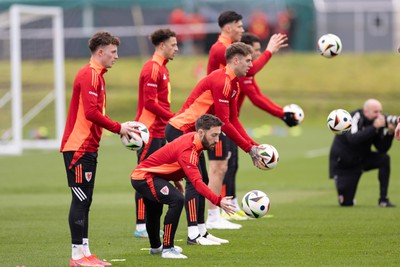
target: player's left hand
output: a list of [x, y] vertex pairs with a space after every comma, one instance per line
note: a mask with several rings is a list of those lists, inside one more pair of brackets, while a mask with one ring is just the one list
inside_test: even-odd
[[285, 34], [278, 33], [273, 35], [272, 35], [268, 43], [266, 50], [270, 51], [273, 54], [279, 51], [281, 48], [289, 46], [287, 45], [289, 44], [285, 43], [288, 39], [287, 35]]
[[234, 197], [230, 196], [226, 196], [221, 199], [220, 206], [227, 214], [232, 215], [235, 213], [235, 205], [230, 202], [230, 200]]
[[296, 115], [292, 112], [285, 112], [283, 117], [282, 118], [283, 121], [285, 122], [287, 126], [292, 127], [298, 125], [298, 121], [296, 120], [294, 115]]

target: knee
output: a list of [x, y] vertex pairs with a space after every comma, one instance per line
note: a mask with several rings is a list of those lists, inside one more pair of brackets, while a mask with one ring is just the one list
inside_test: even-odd
[[387, 154], [382, 154], [381, 159], [382, 157], [382, 162], [387, 165], [391, 164], [390, 163], [390, 156]]
[[181, 209], [183, 208], [185, 201], [185, 199], [183, 194], [179, 194], [175, 199], [175, 200], [177, 207], [179, 207]]
[[215, 161], [215, 163], [214, 164], [210, 164], [210, 174], [213, 174], [217, 176], [218, 177], [224, 176], [228, 169], [228, 164], [227, 160], [222, 160], [220, 161]]
[[85, 200], [80, 203], [80, 206], [83, 208], [81, 209], [88, 210], [89, 210], [92, 202], [92, 200], [93, 199], [89, 198]]
[[84, 211], [89, 210], [90, 206], [91, 206], [92, 198], [90, 197], [88, 197], [84, 199], [73, 196], [71, 204], [72, 207], [78, 210]]

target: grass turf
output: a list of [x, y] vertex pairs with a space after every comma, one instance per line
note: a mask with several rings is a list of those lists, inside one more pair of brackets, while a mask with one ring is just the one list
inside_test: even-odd
[[[271, 200], [270, 217], [240, 222], [244, 226], [239, 230], [210, 230], [213, 235], [230, 240], [230, 244], [210, 247], [185, 245], [187, 230], [183, 212], [176, 237], [176, 244], [183, 247], [187, 260], [164, 260], [157, 256], [148, 256], [148, 240], [134, 238], [134, 194], [128, 176], [135, 165], [136, 154], [123, 148], [116, 136], [105, 137], [100, 152], [98, 171], [90, 221], [90, 231], [91, 251], [106, 259], [126, 259], [113, 262], [113, 266], [153, 266], [157, 265], [172, 266], [251, 266], [257, 265], [282, 266], [396, 266], [399, 262], [399, 234], [398, 223], [400, 215], [397, 209], [382, 209], [377, 206], [378, 190], [377, 171], [366, 173], [361, 180], [357, 194], [357, 206], [352, 208], [339, 208], [336, 203], [336, 196], [332, 180], [327, 179], [327, 149], [333, 136], [321, 123], [305, 122], [301, 126], [301, 133], [274, 128], [281, 135], [268, 135], [257, 138], [258, 142], [267, 142], [275, 145], [280, 153], [280, 162], [276, 169], [269, 171], [261, 171], [252, 166], [250, 158], [242, 152], [237, 182], [239, 200], [249, 190], [258, 189], [267, 193]], [[0, 177], [2, 186], [0, 190], [1, 221], [0, 228], [0, 266], [67, 266], [70, 255], [70, 240], [67, 218], [71, 193], [67, 187], [61, 154], [54, 152], [27, 151], [21, 157], [0, 157]], [[391, 150], [393, 164], [390, 196], [393, 203], [400, 203], [399, 192], [400, 182], [397, 177], [399, 155], [397, 142]]]
[[[240, 166], [237, 178], [237, 187], [239, 200], [248, 190], [258, 189], [267, 193], [271, 200], [271, 217], [243, 222], [242, 230], [211, 230], [212, 234], [230, 240], [230, 244], [216, 247], [189, 246], [185, 244], [187, 228], [183, 212], [175, 243], [183, 247], [187, 260], [165, 260], [148, 254], [148, 240], [134, 239], [134, 193], [129, 180], [129, 174], [136, 164], [136, 155], [122, 147], [115, 135], [104, 135], [101, 145], [96, 185], [90, 220], [90, 232], [91, 250], [102, 258], [126, 260], [113, 262], [113, 266], [233, 266], [269, 265], [274, 266], [399, 266], [399, 209], [378, 209], [378, 184], [376, 171], [365, 173], [360, 182], [357, 194], [357, 206], [352, 208], [338, 208], [333, 181], [328, 179], [327, 153], [333, 136], [326, 128], [326, 117], [331, 109], [340, 107], [350, 110], [360, 107], [366, 98], [375, 97], [381, 100], [387, 112], [397, 114], [400, 78], [386, 70], [396, 68], [399, 59], [390, 54], [344, 55], [331, 60], [304, 54], [283, 54], [275, 57], [257, 77], [259, 84], [277, 104], [299, 103], [305, 111], [305, 119], [300, 127], [289, 129], [280, 121], [260, 111], [246, 102], [240, 119], [257, 141], [274, 145], [280, 153], [280, 163], [276, 169], [266, 172], [254, 168], [248, 156], [241, 152]], [[70, 199], [70, 192], [66, 185], [62, 155], [54, 151], [26, 151], [21, 157], [0, 157], [0, 266], [67, 266], [70, 255], [70, 239], [67, 219]], [[135, 113], [137, 77], [142, 63], [141, 59], [126, 59], [122, 57], [107, 75], [108, 95], [108, 112], [111, 117], [120, 121], [132, 118]], [[169, 65], [173, 89], [173, 110], [177, 111], [195, 83], [194, 69], [207, 61], [204, 57], [195, 58], [178, 57]], [[47, 79], [39, 77], [43, 73], [49, 77], [49, 68], [45, 62], [41, 64], [24, 65], [24, 78], [30, 89], [24, 92], [25, 106], [31, 106], [46, 87]], [[395, 141], [391, 150], [392, 168], [389, 196], [394, 203], [400, 204], [400, 182], [398, 178], [399, 144]], [[69, 60], [66, 65], [67, 95], [69, 99], [72, 80], [77, 70], [87, 60]], [[26, 128], [41, 126], [51, 119], [52, 111], [48, 107], [42, 117], [32, 121]], [[5, 91], [8, 81], [4, 71], [0, 77], [1, 92]], [[3, 110], [0, 114], [1, 125], [8, 121]]]

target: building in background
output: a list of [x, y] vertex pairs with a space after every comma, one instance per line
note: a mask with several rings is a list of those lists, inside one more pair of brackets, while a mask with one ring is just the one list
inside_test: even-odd
[[316, 26], [318, 36], [328, 33], [332, 33], [340, 37], [343, 45], [343, 51], [360, 53], [365, 52], [392, 51], [397, 49], [398, 43], [396, 24], [396, 5], [399, 11], [400, 1], [388, 0], [314, 0], [316, 11]]
[[[217, 21], [218, 16], [222, 11], [232, 9], [241, 13], [244, 17], [243, 21], [246, 30], [256, 27], [262, 30], [262, 34], [267, 33], [266, 37], [273, 33], [278, 24], [282, 25], [279, 15], [290, 9], [296, 20], [296, 26], [290, 34], [292, 51], [309, 51], [315, 49], [315, 29], [314, 6], [312, 0], [226, 0], [222, 1], [202, 0], [170, 0], [166, 1], [154, 0], [98, 0], [94, 1], [84, 0], [65, 1], [59, 0], [48, 1], [44, 0], [9, 0], [0, 2], [0, 58], [9, 57], [9, 29], [8, 10], [12, 4], [17, 4], [47, 6], [57, 6], [63, 8], [63, 15], [65, 50], [65, 57], [85, 57], [87, 53], [87, 38], [97, 30], [108, 30], [121, 37], [122, 44], [119, 50], [121, 55], [126, 56], [148, 55], [151, 50], [151, 45], [147, 36], [157, 28], [164, 27], [170, 27], [180, 35], [185, 46], [181, 52], [188, 54], [195, 53], [206, 53], [219, 32]], [[32, 58], [40, 58], [45, 57], [49, 50], [45, 45], [35, 46], [34, 38], [51, 39], [49, 20], [27, 20], [22, 23], [22, 51]], [[254, 24], [254, 14], [268, 18], [268, 25]], [[175, 19], [184, 20], [176, 23]]]

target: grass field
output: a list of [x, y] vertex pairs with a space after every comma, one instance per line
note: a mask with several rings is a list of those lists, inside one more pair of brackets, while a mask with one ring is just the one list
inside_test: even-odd
[[[316, 54], [282, 53], [274, 56], [268, 64], [256, 77], [261, 89], [273, 100], [278, 104], [283, 105], [290, 103], [296, 103], [302, 106], [308, 120], [318, 118], [326, 117], [332, 109], [339, 107], [352, 110], [360, 107], [365, 99], [373, 97], [382, 101], [386, 113], [395, 114], [399, 112], [398, 106], [400, 75], [396, 75], [395, 71], [398, 67], [399, 58], [398, 54], [388, 53], [359, 55], [355, 54], [343, 54], [333, 59], [326, 59]], [[107, 113], [113, 118], [121, 121], [131, 119], [135, 115], [136, 107], [138, 79], [142, 63], [148, 59], [132, 58], [125, 58], [120, 54], [120, 59], [106, 75], [108, 104]], [[207, 57], [190, 57], [178, 55], [175, 59], [168, 64], [172, 86], [172, 110], [177, 112], [195, 84], [198, 78], [202, 77], [207, 61]], [[53, 78], [51, 66], [48, 61], [28, 61], [23, 64], [23, 79], [24, 91], [23, 96], [24, 114], [49, 92], [52, 85]], [[44, 111], [42, 115], [32, 120], [25, 129], [25, 136], [30, 130], [45, 125], [50, 131], [54, 136], [53, 123], [54, 112], [51, 104]], [[79, 68], [88, 62], [87, 58], [66, 61], [66, 98], [69, 99], [74, 77]], [[0, 98], [10, 89], [10, 67], [8, 62], [0, 61]], [[245, 109], [240, 118], [248, 124], [256, 125], [265, 118], [265, 114], [256, 110], [250, 114]], [[10, 103], [0, 111], [0, 133], [10, 125]]]
[[[113, 261], [113, 266], [327, 266], [400, 266], [400, 214], [398, 209], [383, 209], [378, 207], [378, 183], [376, 170], [363, 175], [356, 195], [357, 206], [350, 208], [338, 208], [333, 182], [328, 179], [327, 155], [333, 136], [327, 129], [325, 123], [327, 111], [338, 106], [351, 110], [359, 107], [368, 96], [380, 98], [389, 113], [398, 114], [398, 106], [400, 77], [389, 72], [398, 66], [398, 58], [389, 55], [345, 56], [330, 61], [305, 55], [283, 55], [271, 61], [271, 72], [263, 72], [257, 82], [266, 79], [266, 89], [271, 91], [270, 97], [282, 105], [291, 102], [301, 104], [307, 117], [299, 128], [287, 129], [282, 122], [263, 113], [247, 103], [241, 115], [241, 120], [258, 142], [273, 144], [280, 153], [280, 162], [276, 169], [269, 171], [261, 171], [252, 166], [250, 158], [245, 154], [241, 154], [237, 185], [239, 200], [249, 190], [258, 189], [267, 193], [271, 200], [270, 217], [242, 222], [243, 226], [241, 230], [211, 230], [212, 234], [230, 240], [230, 244], [214, 247], [186, 246], [187, 228], [183, 213], [176, 237], [176, 245], [183, 247], [187, 260], [164, 260], [156, 256], [148, 256], [148, 240], [140, 240], [133, 237], [134, 225], [134, 192], [130, 184], [129, 175], [136, 164], [136, 154], [123, 148], [116, 135], [105, 135], [100, 149], [99, 163], [90, 221], [91, 251], [108, 260], [121, 259], [126, 261]], [[27, 151], [20, 157], [0, 157], [0, 266], [67, 266], [70, 256], [70, 238], [67, 218], [71, 196], [66, 184], [65, 173], [61, 154], [55, 151]], [[108, 74], [108, 105], [111, 117], [121, 120], [130, 118], [135, 109], [135, 89], [128, 84], [136, 78], [141, 61], [121, 60]], [[177, 68], [175, 73], [171, 69], [171, 78], [176, 87], [174, 109], [185, 99], [193, 83], [192, 70], [196, 63], [194, 59], [178, 59], [170, 64]], [[390, 152], [392, 160], [392, 172], [389, 193], [392, 202], [400, 205], [400, 160], [399, 143], [395, 141]], [[70, 84], [77, 69], [84, 61], [67, 61], [67, 87], [69, 92]], [[338, 74], [332, 79], [329, 72]], [[43, 123], [40, 118], [35, 124]], [[181, 80], [177, 77], [188, 77]]]

